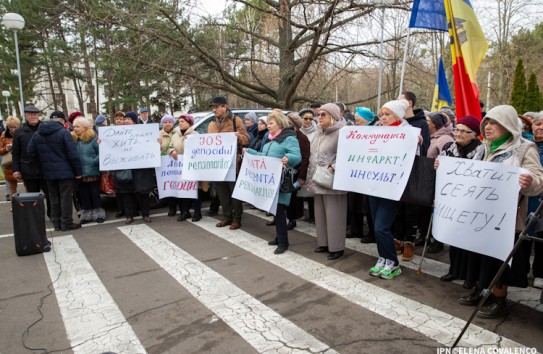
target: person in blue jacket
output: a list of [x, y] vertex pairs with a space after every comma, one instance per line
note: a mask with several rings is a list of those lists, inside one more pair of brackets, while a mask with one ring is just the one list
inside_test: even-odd
[[[265, 142], [261, 152], [251, 149], [244, 149], [247, 153], [262, 156], [268, 156], [280, 158], [283, 164], [283, 168], [292, 168], [300, 163], [302, 158], [299, 145], [294, 130], [289, 127], [289, 123], [287, 118], [281, 111], [274, 111], [267, 116], [267, 125], [269, 134], [266, 142]], [[281, 254], [288, 250], [289, 243], [288, 240], [288, 230], [287, 225], [286, 210], [290, 202], [291, 193], [280, 193], [278, 199], [277, 209], [275, 217], [276, 223], [276, 238], [268, 242], [269, 245], [277, 246], [274, 252], [276, 254]]]
[[38, 156], [39, 158], [44, 178], [47, 184], [51, 206], [51, 220], [53, 223], [56, 231], [69, 231], [81, 227], [81, 225], [73, 222], [72, 213], [72, 196], [74, 184], [74, 180], [80, 180], [82, 173], [80, 161], [76, 146], [69, 131], [65, 127], [66, 120], [63, 112], [55, 111], [50, 116], [50, 121], [40, 124], [38, 129], [31, 139], [27, 150], [29, 155], [32, 157]]

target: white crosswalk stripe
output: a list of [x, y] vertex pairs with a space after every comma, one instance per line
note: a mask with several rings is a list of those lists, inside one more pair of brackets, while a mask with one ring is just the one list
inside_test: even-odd
[[231, 327], [260, 353], [296, 353], [300, 352], [323, 353], [337, 353], [320, 341], [237, 287], [218, 273], [206, 266], [146, 225], [135, 225], [118, 228], [124, 234], [165, 270], [195, 297]]
[[[360, 306], [402, 325], [410, 328], [446, 346], [451, 346], [465, 324], [465, 321], [416, 301], [411, 300], [314, 261], [308, 259], [290, 251], [278, 257], [262, 239], [254, 236], [242, 230], [229, 230], [219, 229], [215, 227], [216, 220], [205, 218], [194, 224], [219, 237], [285, 270], [344, 298]], [[512, 348], [519, 348], [523, 345], [477, 326], [471, 324], [459, 345], [468, 347], [489, 348], [499, 347]]]
[[146, 351], [112, 298], [89, 263], [76, 241], [71, 235], [54, 238], [53, 242], [54, 252], [45, 253], [44, 257], [52, 280], [56, 296], [70, 343], [74, 352], [84, 354], [109, 352], [133, 354], [131, 353], [145, 353]]

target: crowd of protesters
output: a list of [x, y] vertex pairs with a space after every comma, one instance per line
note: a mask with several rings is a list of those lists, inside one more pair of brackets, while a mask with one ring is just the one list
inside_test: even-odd
[[[237, 137], [236, 171], [240, 166], [243, 153], [281, 158], [283, 168], [289, 170], [295, 190], [279, 192], [277, 211], [268, 225], [276, 225], [276, 237], [267, 243], [276, 247], [274, 254], [281, 254], [289, 249], [288, 231], [296, 228], [298, 219], [315, 224], [317, 237], [315, 252], [326, 253], [328, 261], [343, 257], [347, 238], [359, 238], [362, 243], [376, 243], [379, 256], [377, 262], [369, 271], [370, 275], [384, 279], [393, 279], [401, 274], [400, 254], [403, 262], [413, 260], [416, 246], [423, 244], [425, 234], [430, 235], [432, 208], [356, 193], [336, 190], [319, 179], [315, 178], [316, 174], [334, 175], [340, 129], [348, 125], [393, 127], [410, 125], [421, 129], [417, 144], [417, 154], [435, 159], [434, 166], [438, 170], [440, 156], [496, 162], [524, 168], [519, 178], [520, 190], [515, 237], [524, 229], [527, 214], [537, 208], [543, 189], [543, 112], [518, 114], [513, 107], [505, 105], [493, 107], [482, 117], [457, 117], [448, 107], [435, 113], [416, 108], [416, 95], [405, 91], [398, 100], [386, 102], [375, 115], [368, 107], [357, 107], [352, 115], [341, 102], [321, 104], [315, 101], [309, 108], [287, 114], [275, 109], [267, 116], [259, 117], [251, 112], [242, 119], [231, 112], [226, 97], [216, 96], [209, 103], [215, 117], [208, 126], [208, 133], [234, 132]], [[88, 222], [104, 222], [106, 216], [100, 202], [100, 190], [105, 180], [112, 180], [118, 203], [117, 217], [125, 217], [126, 224], [131, 224], [139, 209], [145, 222], [151, 222], [149, 196], [156, 183], [153, 169], [134, 169], [105, 172], [99, 171], [98, 127], [109, 123], [107, 117], [100, 115], [95, 120], [86, 118], [81, 112], [74, 112], [66, 119], [63, 112], [53, 112], [48, 122], [40, 122], [40, 109], [28, 105], [24, 110], [26, 123], [21, 126], [19, 118], [9, 117], [0, 139], [0, 156], [11, 154], [12, 163], [2, 165], [9, 189], [7, 199], [17, 191], [17, 182], [22, 181], [27, 192], [43, 191], [47, 196], [47, 213], [56, 230], [73, 230]], [[167, 198], [168, 216], [176, 216], [180, 222], [190, 219], [195, 223], [202, 219], [202, 201], [206, 192], [215, 191], [216, 196], [207, 215], [217, 215], [218, 205], [222, 205], [222, 217], [216, 226], [236, 230], [242, 226], [243, 202], [232, 198], [235, 182], [200, 182], [197, 199]], [[509, 267], [492, 289], [492, 294], [477, 315], [482, 318], [502, 317], [508, 310], [506, 299], [508, 286], [528, 287], [528, 274], [532, 269], [535, 287], [543, 287], [543, 244], [526, 242]], [[451, 246], [449, 250], [449, 272], [441, 277], [441, 281], [464, 280], [463, 287], [472, 292], [459, 298], [459, 304], [476, 306], [501, 264], [497, 259]], [[194, 118], [188, 113], [176, 117], [166, 114], [161, 118], [160, 143], [161, 154], [176, 159], [183, 154], [186, 138], [197, 133], [193, 128]], [[143, 108], [138, 112], [117, 112], [111, 122], [116, 125], [147, 124], [152, 122], [147, 109]], [[444, 245], [432, 237], [427, 253], [438, 253], [444, 250]], [[543, 237], [543, 220], [529, 232]], [[72, 205], [79, 210], [80, 223], [72, 222]]]

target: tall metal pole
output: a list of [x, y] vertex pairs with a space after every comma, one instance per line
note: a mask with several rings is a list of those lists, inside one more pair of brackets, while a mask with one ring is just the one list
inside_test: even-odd
[[5, 98], [6, 99], [6, 103], [7, 115], [10, 116], [9, 100], [7, 95]]
[[25, 121], [24, 114], [24, 102], [22, 81], [22, 77], [20, 64], [19, 53], [18, 41], [17, 30], [14, 30], [14, 34], [16, 51], [17, 69], [18, 71], [18, 76], [20, 95], [20, 111], [22, 116], [22, 120], [23, 124]]
[[384, 3], [381, 8], [382, 13], [381, 16], [381, 36], [379, 53], [380, 61], [379, 67], [378, 88], [378, 95], [377, 109], [378, 111], [381, 107], [381, 99], [382, 83], [383, 67], [383, 63], [384, 59], [383, 56], [384, 28], [385, 12], [385, 8]]

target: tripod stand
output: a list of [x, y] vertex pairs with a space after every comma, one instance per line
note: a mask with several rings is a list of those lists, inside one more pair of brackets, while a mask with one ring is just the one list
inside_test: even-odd
[[[501, 277], [506, 268], [516, 252], [520, 247], [523, 241], [530, 241], [543, 242], [543, 239], [527, 235], [528, 231], [537, 221], [543, 210], [543, 196], [539, 200], [539, 205], [535, 212], [529, 213], [528, 222], [526, 226], [519, 236], [513, 248], [506, 259], [503, 263], [487, 288], [482, 291], [482, 297], [477, 306], [466, 323], [464, 327], [451, 348], [455, 348], [458, 344], [467, 329], [473, 320], [479, 310], [491, 294], [491, 290]], [[543, 291], [539, 302], [543, 302]]]

